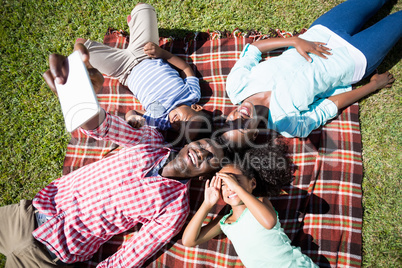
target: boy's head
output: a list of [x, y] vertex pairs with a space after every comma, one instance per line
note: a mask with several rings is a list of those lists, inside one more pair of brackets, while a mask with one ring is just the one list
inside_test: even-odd
[[207, 113], [203, 111], [203, 107], [197, 104], [192, 104], [191, 106], [185, 105], [181, 105], [175, 108], [169, 112], [169, 119], [171, 127], [174, 131], [179, 133], [179, 137], [185, 139], [189, 142], [193, 140], [200, 135], [207, 133], [211, 133], [212, 129], [212, 125], [211, 118]]

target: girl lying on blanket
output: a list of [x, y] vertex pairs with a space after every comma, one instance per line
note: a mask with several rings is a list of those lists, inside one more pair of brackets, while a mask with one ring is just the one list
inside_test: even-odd
[[[223, 232], [232, 242], [238, 255], [243, 263], [247, 267], [317, 267], [310, 258], [300, 252], [300, 248], [291, 246], [291, 242], [281, 227], [277, 214], [269, 198], [280, 193], [282, 187], [291, 182], [290, 164], [284, 153], [283, 146], [273, 146], [265, 145], [258, 148], [249, 149], [242, 157], [236, 157], [234, 162], [222, 168], [211, 180], [206, 182], [205, 187], [204, 201], [185, 229], [182, 240], [184, 246], [195, 246], [211, 239]], [[221, 195], [225, 203], [230, 205], [232, 209], [228, 215], [217, 217], [206, 225], [201, 225], [214, 205], [218, 202]]]
[[[247, 141], [254, 139], [258, 132], [257, 127], [261, 121], [266, 123], [267, 127], [287, 137], [305, 137], [337, 115], [338, 111], [381, 88], [390, 87], [395, 80], [389, 72], [373, 75], [369, 83], [352, 91], [351, 85], [372, 74], [390, 50], [402, 36], [402, 10], [390, 15], [365, 30], [360, 31], [365, 22], [377, 12], [387, 0], [348, 0], [334, 8], [316, 20], [306, 32], [298, 37], [265, 39], [245, 46], [239, 59], [228, 76], [226, 86], [227, 93], [233, 103], [239, 105], [227, 118], [226, 133], [222, 136], [236, 146], [245, 146]], [[281, 55], [262, 62], [261, 54], [282, 47], [290, 47]]]

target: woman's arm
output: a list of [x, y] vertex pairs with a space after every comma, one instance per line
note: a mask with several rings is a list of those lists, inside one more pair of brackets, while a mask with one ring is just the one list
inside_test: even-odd
[[157, 45], [151, 42], [148, 42], [144, 47], [144, 52], [149, 56], [155, 58], [159, 58], [164, 59], [170, 63], [171, 65], [180, 70], [183, 79], [190, 76], [195, 76], [195, 75], [190, 65], [180, 58], [161, 48]]
[[274, 50], [279, 48], [292, 46], [296, 48], [296, 49], [307, 61], [311, 62], [311, 58], [307, 53], [312, 53], [318, 56], [324, 58], [328, 58], [323, 54], [332, 55], [329, 51], [330, 49], [324, 46], [326, 43], [316, 42], [311, 42], [298, 37], [290, 37], [288, 38], [270, 38], [262, 40], [252, 43], [252, 45], [256, 46], [262, 53]]
[[216, 218], [206, 225], [202, 227], [202, 223], [207, 216], [209, 212], [219, 199], [220, 191], [221, 180], [215, 177], [211, 180], [210, 184], [208, 179], [205, 185], [205, 194], [204, 200], [201, 206], [196, 213], [192, 218], [184, 231], [182, 238], [182, 242], [184, 246], [191, 247], [201, 244], [208, 241], [222, 232], [220, 228], [219, 222], [221, 217]]
[[390, 88], [395, 80], [392, 74], [388, 72], [381, 74], [376, 74], [372, 76], [369, 83], [351, 91], [343, 93], [333, 96], [329, 97], [328, 99], [335, 103], [338, 109], [342, 109], [354, 103], [364, 97], [374, 92], [379, 89], [385, 88]]

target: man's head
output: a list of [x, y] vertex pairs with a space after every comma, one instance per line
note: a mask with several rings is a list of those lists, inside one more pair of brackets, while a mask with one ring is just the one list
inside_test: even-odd
[[257, 114], [254, 106], [251, 102], [245, 101], [240, 105], [228, 115], [224, 126], [221, 132], [221, 140], [224, 140], [227, 146], [237, 149], [245, 147], [249, 145], [254, 141], [258, 134], [258, 129], [257, 129], [259, 122]]
[[211, 124], [211, 119], [209, 115], [203, 111], [203, 107], [197, 104], [192, 104], [191, 106], [185, 105], [181, 105], [173, 109], [169, 114], [169, 119], [171, 127], [174, 131], [179, 133], [179, 137], [189, 142], [195, 139], [200, 133], [205, 132], [210, 132], [212, 127]]
[[202, 139], [190, 143], [186, 145], [181, 149], [173, 160], [172, 160], [164, 167], [161, 175], [166, 177], [181, 178], [189, 178], [198, 177], [211, 174], [215, 172], [221, 168], [221, 163], [225, 156], [224, 148], [214, 140], [210, 139]]

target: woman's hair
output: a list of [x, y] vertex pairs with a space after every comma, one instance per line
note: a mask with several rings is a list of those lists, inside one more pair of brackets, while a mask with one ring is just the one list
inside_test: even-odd
[[260, 197], [271, 197], [279, 195], [283, 186], [290, 184], [292, 180], [292, 171], [291, 162], [287, 155], [287, 148], [284, 144], [272, 142], [268, 143], [260, 144], [252, 148], [247, 149], [241, 153], [235, 154], [235, 156], [232, 164], [241, 171], [244, 175], [250, 179], [255, 178], [257, 186], [253, 191], [253, 195]]

